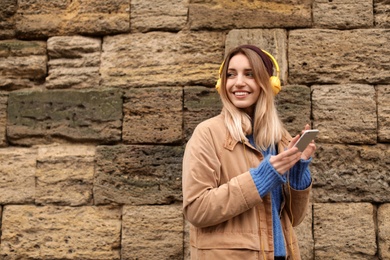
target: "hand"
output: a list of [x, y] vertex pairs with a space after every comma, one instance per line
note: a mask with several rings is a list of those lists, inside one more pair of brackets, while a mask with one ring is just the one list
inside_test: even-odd
[[299, 152], [298, 148], [292, 146], [298, 141], [300, 135], [296, 135], [291, 141], [288, 147], [288, 149], [282, 152], [275, 156], [271, 156], [270, 158], [270, 162], [271, 164], [277, 172], [283, 175], [284, 174], [297, 162], [301, 159], [303, 153]]
[[[316, 146], [313, 139], [311, 142], [302, 153], [301, 158], [301, 159], [306, 160], [307, 160], [314, 155], [316, 148]], [[306, 130], [309, 130], [310, 128], [310, 127], [307, 123], [302, 133]]]

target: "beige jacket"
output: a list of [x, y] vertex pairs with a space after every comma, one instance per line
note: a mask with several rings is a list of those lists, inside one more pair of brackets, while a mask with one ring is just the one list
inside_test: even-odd
[[[191, 259], [263, 259], [263, 253], [267, 259], [274, 259], [271, 201], [270, 195], [261, 198], [249, 172], [249, 168], [257, 167], [263, 158], [262, 154], [248, 143], [244, 145], [232, 139], [224, 123], [224, 116], [221, 114], [198, 125], [191, 138], [187, 144], [183, 160], [183, 208], [186, 219], [191, 223], [190, 231]], [[302, 192], [284, 186], [284, 201], [280, 215], [288, 255], [294, 254], [292, 259], [299, 260], [300, 256], [297, 240], [291, 224], [293, 218], [293, 226], [299, 225], [305, 216], [309, 201], [311, 186]], [[278, 151], [283, 151], [288, 144], [290, 136], [286, 136], [278, 145]]]

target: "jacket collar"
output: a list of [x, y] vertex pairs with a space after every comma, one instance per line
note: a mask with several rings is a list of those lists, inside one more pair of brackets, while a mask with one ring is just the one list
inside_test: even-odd
[[[230, 151], [232, 151], [239, 141], [236, 140], [232, 138], [229, 132], [227, 130], [226, 138], [225, 136], [224, 148]], [[283, 136], [281, 141], [278, 144], [278, 151], [280, 152], [285, 150], [285, 149], [288, 145], [290, 141], [289, 138], [289, 136]], [[248, 146], [250, 148], [257, 151], [258, 150], [247, 141], [246, 140], [244, 144]]]
[[[224, 148], [230, 151], [232, 151], [239, 141], [236, 140], [232, 138], [229, 132], [227, 132], [227, 133], [224, 144]], [[249, 141], [245, 141], [244, 144], [245, 145], [252, 149], [256, 151], [259, 151], [256, 148], [251, 145]]]
[[228, 131], [227, 133], [224, 144], [224, 148], [230, 151], [232, 151], [238, 142], [238, 141], [233, 139]]

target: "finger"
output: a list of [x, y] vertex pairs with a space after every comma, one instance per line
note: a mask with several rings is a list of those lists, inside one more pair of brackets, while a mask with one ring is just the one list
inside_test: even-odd
[[304, 128], [301, 132], [303, 135], [304, 131], [312, 129], [311, 128], [309, 124], [306, 124]]
[[269, 159], [271, 164], [275, 169], [275, 170], [281, 174], [283, 174], [287, 171], [298, 161], [299, 161], [302, 155], [301, 154], [298, 150], [297, 148], [292, 148], [294, 149], [287, 150], [277, 156], [273, 156]]
[[300, 159], [298, 156], [298, 158], [292, 161], [288, 161], [286, 164], [286, 161], [282, 163], [279, 163], [275, 166], [277, 167], [274, 167], [277, 172], [283, 175], [284, 174], [290, 169], [294, 166], [294, 164]]
[[299, 139], [299, 137], [301, 136], [297, 135], [293, 138], [292, 138], [288, 146], [288, 149], [291, 149]]
[[316, 150], [316, 146], [314, 142], [311, 142], [302, 154], [301, 158], [305, 160], [309, 159], [309, 158], [314, 156]]

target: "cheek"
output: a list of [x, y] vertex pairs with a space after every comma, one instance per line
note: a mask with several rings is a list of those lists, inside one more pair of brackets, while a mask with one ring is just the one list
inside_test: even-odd
[[234, 83], [232, 80], [227, 80], [226, 83], [226, 88], [228, 91], [233, 87]]

